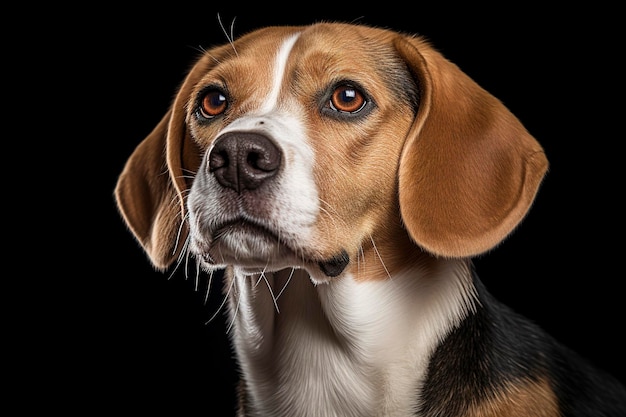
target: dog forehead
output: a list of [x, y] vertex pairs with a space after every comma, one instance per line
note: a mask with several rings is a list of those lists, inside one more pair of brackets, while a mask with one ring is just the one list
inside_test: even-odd
[[300, 46], [309, 51], [318, 51], [333, 54], [361, 51], [365, 53], [369, 51], [369, 47], [388, 45], [391, 39], [399, 34], [391, 30], [361, 25], [342, 23], [318, 23], [305, 26], [271, 26], [255, 30], [246, 34], [235, 40], [232, 46], [238, 50], [239, 55], [249, 53], [257, 55], [265, 53], [272, 56], [285, 40], [297, 34]]
[[[260, 62], [275, 63], [282, 50], [282, 58], [289, 61], [290, 65], [300, 68], [335, 66], [364, 64], [369, 61], [373, 62], [391, 55], [394, 50], [391, 46], [391, 40], [396, 33], [388, 30], [349, 24], [340, 24], [320, 23], [314, 25], [295, 27], [271, 27], [253, 32], [233, 44], [241, 58], [248, 56]], [[291, 48], [285, 48], [286, 43], [290, 44]]]
[[238, 97], [246, 97], [249, 103], [275, 103], [286, 97], [285, 93], [301, 93], [306, 96], [334, 82], [348, 79], [358, 83], [369, 84], [382, 91], [389, 80], [388, 74], [397, 74], [399, 60], [390, 40], [399, 34], [388, 30], [357, 25], [337, 23], [319, 23], [307, 26], [278, 26], [259, 29], [244, 35], [231, 43], [206, 53], [214, 63], [203, 84], [221, 82], [227, 87], [237, 89]]

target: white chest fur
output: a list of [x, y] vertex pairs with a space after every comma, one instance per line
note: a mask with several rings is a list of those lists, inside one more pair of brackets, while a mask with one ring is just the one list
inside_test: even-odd
[[400, 416], [416, 407], [429, 356], [439, 340], [467, 313], [473, 302], [469, 273], [464, 263], [455, 261], [443, 261], [435, 276], [430, 275], [427, 282], [421, 278], [423, 271], [408, 271], [390, 280], [373, 282], [355, 282], [349, 274], [329, 283], [313, 286], [305, 270], [285, 270], [262, 277], [237, 275], [230, 283], [229, 299], [233, 324], [232, 337], [249, 390], [249, 399], [259, 415], [286, 416]]

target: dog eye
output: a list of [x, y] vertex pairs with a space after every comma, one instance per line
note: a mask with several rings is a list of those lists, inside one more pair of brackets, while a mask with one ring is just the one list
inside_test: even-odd
[[331, 95], [329, 105], [333, 110], [344, 113], [356, 113], [363, 109], [367, 103], [367, 100], [361, 91], [350, 85], [341, 85], [336, 88]]
[[210, 90], [205, 93], [202, 98], [200, 102], [199, 110], [202, 116], [208, 119], [210, 119], [220, 115], [225, 111], [228, 105], [228, 101], [224, 94], [217, 90]]

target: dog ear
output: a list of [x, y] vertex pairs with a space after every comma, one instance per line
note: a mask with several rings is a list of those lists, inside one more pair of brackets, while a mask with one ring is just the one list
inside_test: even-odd
[[200, 151], [190, 137], [185, 124], [187, 102], [194, 86], [208, 68], [209, 62], [206, 57], [199, 60], [189, 72], [178, 92], [170, 109], [154, 129], [137, 147], [129, 158], [117, 182], [114, 194], [119, 211], [130, 230], [146, 252], [155, 267], [162, 270], [170, 266], [181, 253], [188, 231], [184, 220], [186, 211], [185, 194], [190, 182], [186, 179], [194, 175], [200, 164]]
[[531, 206], [548, 166], [548, 161], [541, 146], [527, 131], [516, 117], [497, 99], [486, 91], [421, 38], [398, 37], [394, 45], [416, 78], [420, 92], [420, 105], [404, 146], [399, 169], [399, 196], [401, 213], [408, 232], [419, 245], [435, 255], [446, 257], [469, 257], [485, 252], [498, 244], [519, 224]]

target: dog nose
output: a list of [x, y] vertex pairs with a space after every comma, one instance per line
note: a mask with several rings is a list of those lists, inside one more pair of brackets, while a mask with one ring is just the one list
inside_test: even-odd
[[256, 189], [267, 180], [277, 174], [281, 163], [281, 152], [272, 141], [262, 134], [251, 132], [228, 132], [217, 139], [209, 156], [208, 169], [222, 186], [230, 188], [238, 192]]

